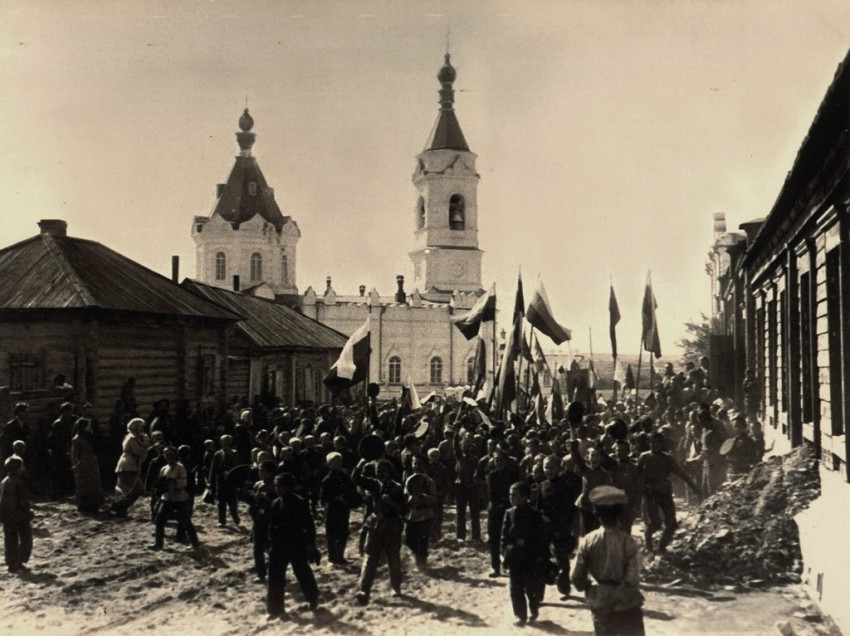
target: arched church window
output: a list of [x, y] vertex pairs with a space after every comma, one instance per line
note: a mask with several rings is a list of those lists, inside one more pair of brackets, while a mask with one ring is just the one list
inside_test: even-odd
[[451, 196], [449, 204], [449, 222], [451, 230], [465, 230], [465, 204], [464, 199], [460, 194], [455, 194]]
[[475, 357], [473, 356], [466, 361], [466, 377], [467, 384], [473, 385], [475, 381], [476, 371]]
[[425, 226], [426, 217], [425, 216], [425, 205], [423, 197], [419, 197], [417, 207], [417, 229], [423, 229]]
[[217, 252], [215, 255], [215, 280], [225, 280], [226, 276], [226, 256], [224, 252]]
[[249, 196], [256, 196], [257, 192], [257, 186], [256, 182], [252, 181], [248, 183], [248, 190]]
[[285, 254], [281, 256], [281, 282], [285, 284], [288, 283], [289, 278], [288, 273], [288, 260]]
[[250, 262], [250, 279], [253, 281], [258, 281], [262, 280], [262, 258], [261, 254], [256, 252], [251, 255]]
[[433, 384], [442, 384], [443, 380], [442, 378], [443, 374], [443, 360], [439, 357], [435, 356], [430, 361], [430, 382]]
[[388, 362], [388, 382], [391, 384], [401, 384], [401, 359], [397, 356], [391, 356]]

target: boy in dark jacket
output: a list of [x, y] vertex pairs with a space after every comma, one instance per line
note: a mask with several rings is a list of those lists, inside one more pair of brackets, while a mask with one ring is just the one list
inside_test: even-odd
[[402, 573], [400, 555], [405, 505], [403, 487], [393, 479], [393, 466], [387, 459], [380, 459], [376, 465], [376, 477], [372, 478], [361, 474], [357, 478], [354, 483], [368, 493], [372, 502], [372, 511], [363, 523], [367, 530], [364, 553], [364, 560], [356, 599], [359, 604], [364, 605], [369, 603], [370, 595], [376, 572], [381, 559], [385, 555], [388, 566], [391, 586], [395, 596], [401, 596]]
[[21, 476], [23, 468], [23, 461], [15, 455], [6, 459], [4, 466], [7, 475], [0, 483], [0, 521], [3, 527], [4, 535], [4, 553], [9, 572], [24, 571], [28, 568], [24, 564], [29, 560], [32, 549], [32, 533], [31, 522], [33, 514], [26, 486]]
[[252, 539], [255, 570], [257, 577], [255, 582], [265, 583], [267, 570], [265, 554], [269, 543], [269, 514], [271, 505], [275, 497], [275, 465], [273, 461], [267, 460], [261, 463], [259, 467], [259, 479], [253, 486], [251, 501], [249, 507], [249, 513], [253, 520]]
[[316, 533], [315, 526], [307, 500], [294, 493], [295, 481], [291, 475], [285, 473], [275, 476], [275, 488], [278, 498], [273, 501], [268, 514], [269, 550], [267, 608], [270, 619], [287, 617], [284, 607], [285, 573], [290, 564], [294, 574], [311, 610], [315, 611], [318, 606], [318, 589], [310, 561], [318, 565], [319, 553], [316, 544]]
[[545, 540], [543, 516], [529, 504], [530, 488], [527, 482], [517, 482], [510, 488], [510, 498], [512, 506], [505, 515], [502, 531], [502, 552], [504, 556], [504, 564], [509, 570], [509, 589], [513, 611], [517, 619], [515, 624], [519, 626], [524, 625], [527, 620], [536, 621], [545, 588], [545, 583], [534, 575], [534, 565], [541, 557], [545, 558], [548, 545]]
[[348, 539], [351, 508], [359, 503], [360, 496], [350, 476], [345, 472], [342, 455], [335, 451], [327, 454], [326, 461], [328, 470], [321, 482], [320, 495], [321, 500], [326, 507], [326, 533], [328, 548], [328, 557], [330, 562], [335, 565], [345, 565], [349, 562], [344, 557], [345, 549]]

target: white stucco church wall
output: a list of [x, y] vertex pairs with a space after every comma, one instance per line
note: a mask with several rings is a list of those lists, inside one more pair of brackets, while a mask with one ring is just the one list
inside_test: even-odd
[[[440, 83], [438, 115], [424, 150], [416, 156], [413, 180], [412, 250], [408, 254], [412, 271], [412, 292], [404, 291], [404, 276], [398, 275], [394, 294], [382, 297], [374, 287], [367, 295], [363, 286], [358, 295], [338, 295], [327, 278], [325, 291], [319, 296], [310, 286], [298, 299], [302, 313], [349, 336], [369, 317], [371, 321], [371, 355], [369, 381], [380, 384], [383, 398], [400, 395], [402, 385], [412, 380], [420, 392], [441, 391], [447, 387], [471, 384], [472, 372], [470, 365], [476, 349], [476, 340], [467, 341], [451, 320], [469, 310], [482, 293], [482, 253], [478, 244], [478, 219], [476, 155], [469, 150], [453, 108], [455, 72], [448, 54], [437, 76]], [[231, 289], [236, 275], [241, 289], [266, 296], [271, 291], [280, 301], [285, 297], [290, 304], [296, 291], [296, 247], [301, 234], [292, 218], [281, 213], [251, 151], [254, 141], [253, 120], [246, 110], [239, 122], [241, 132], [235, 133], [241, 149], [227, 183], [219, 186], [211, 216], [195, 216], [191, 232], [196, 245], [196, 276], [203, 283]], [[496, 336], [494, 323], [486, 335], [488, 372], [492, 377]]]

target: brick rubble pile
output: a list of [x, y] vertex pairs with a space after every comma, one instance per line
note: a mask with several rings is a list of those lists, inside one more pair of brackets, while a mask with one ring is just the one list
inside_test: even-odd
[[666, 555], [645, 564], [644, 575], [645, 580], [668, 581], [677, 580], [700, 585], [751, 586], [799, 581], [802, 566], [798, 530], [793, 518], [820, 495], [820, 484], [817, 460], [810, 445], [804, 444], [787, 455], [768, 458], [743, 478], [727, 484], [698, 507], [694, 513], [683, 519]]

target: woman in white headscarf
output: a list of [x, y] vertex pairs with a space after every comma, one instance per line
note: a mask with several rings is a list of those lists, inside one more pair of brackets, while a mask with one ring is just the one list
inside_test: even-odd
[[117, 491], [121, 494], [121, 498], [112, 503], [111, 510], [118, 516], [125, 517], [129, 508], [143, 493], [143, 486], [140, 476], [141, 465], [149, 447], [149, 439], [143, 431], [145, 421], [141, 418], [132, 418], [127, 425], [127, 433], [122, 444], [122, 453], [115, 470], [118, 477]]

